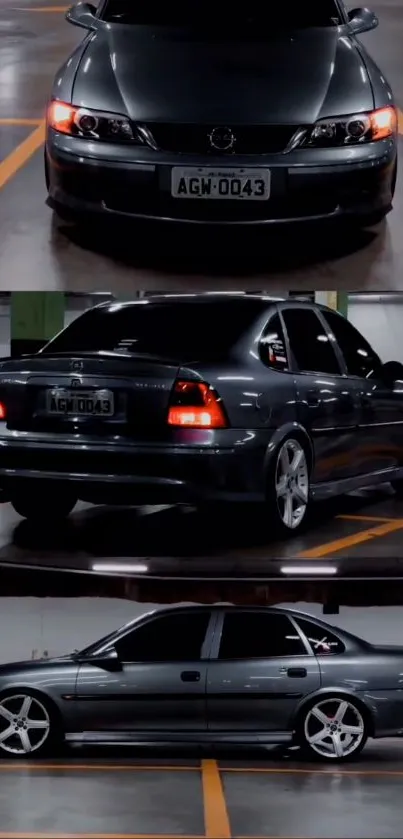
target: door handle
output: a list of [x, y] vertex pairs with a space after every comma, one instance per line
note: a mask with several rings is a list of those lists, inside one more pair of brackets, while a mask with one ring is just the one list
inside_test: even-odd
[[288, 677], [293, 678], [302, 678], [307, 676], [307, 672], [306, 668], [288, 668], [286, 671]]
[[201, 676], [200, 672], [196, 671], [183, 671], [181, 674], [181, 680], [184, 682], [196, 682], [200, 681]]

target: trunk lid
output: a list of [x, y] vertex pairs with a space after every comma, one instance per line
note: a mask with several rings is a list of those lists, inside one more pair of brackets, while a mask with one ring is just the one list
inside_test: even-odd
[[58, 433], [74, 432], [83, 434], [139, 436], [143, 439], [167, 433], [167, 417], [171, 392], [178, 375], [192, 379], [198, 375], [174, 361], [150, 355], [109, 352], [84, 353], [73, 354], [40, 354], [3, 362], [0, 367], [0, 401], [5, 403], [7, 412], [7, 426], [10, 430]]

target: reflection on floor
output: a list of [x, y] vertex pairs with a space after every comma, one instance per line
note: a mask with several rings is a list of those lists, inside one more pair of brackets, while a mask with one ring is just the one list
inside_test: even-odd
[[403, 748], [399, 741], [370, 741], [360, 759], [348, 765], [305, 764], [297, 752], [284, 753], [278, 750], [217, 753], [180, 751], [126, 752], [124, 756], [111, 752], [68, 752], [64, 758], [20, 764], [12, 761], [0, 762], [1, 787], [0, 804], [1, 837], [23, 835], [42, 838], [66, 835], [78, 837], [133, 837], [197, 837], [287, 837], [339, 839], [378, 839], [382, 836], [398, 839], [401, 835], [401, 787], [403, 776]]
[[378, 489], [355, 493], [315, 507], [305, 535], [280, 542], [274, 541], [268, 520], [251, 510], [241, 508], [219, 509], [205, 511], [179, 506], [127, 508], [105, 508], [79, 504], [67, 521], [57, 525], [49, 519], [47, 527], [20, 519], [8, 503], [0, 506], [0, 562], [51, 564], [59, 567], [88, 569], [95, 560], [104, 557], [144, 559], [150, 557], [172, 559], [204, 560], [213, 562], [230, 559], [240, 567], [272, 559], [366, 558], [379, 559], [380, 563], [388, 557], [403, 558], [403, 501], [396, 498], [388, 485]]

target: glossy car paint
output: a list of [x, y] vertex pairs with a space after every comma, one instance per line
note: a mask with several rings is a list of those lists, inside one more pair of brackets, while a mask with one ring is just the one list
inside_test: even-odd
[[[258, 305], [258, 314], [225, 358], [217, 362], [168, 361], [118, 353], [52, 355], [52, 346], [35, 355], [0, 362], [0, 398], [7, 406], [7, 420], [0, 427], [0, 488], [12, 492], [22, 487], [67, 481], [80, 499], [96, 503], [188, 503], [206, 500], [262, 501], [266, 498], [268, 475], [280, 444], [290, 435], [300, 435], [312, 465], [310, 495], [319, 499], [357, 488], [403, 477], [403, 389], [398, 380], [391, 386], [382, 380], [380, 361], [378, 373], [369, 379], [346, 375], [329, 375], [301, 372], [291, 362], [289, 371], [274, 370], [262, 362], [258, 349], [266, 326], [277, 313], [307, 310], [325, 314], [327, 308], [306, 302], [276, 301], [267, 297], [232, 295], [243, 306]], [[177, 376], [208, 382], [222, 398], [230, 425], [224, 429], [171, 428], [166, 425], [170, 395]], [[75, 377], [74, 363], [80, 363], [79, 385], [83, 390], [93, 387], [109, 388], [122, 396], [116, 416], [97, 425], [91, 420], [47, 419], [43, 394], [50, 388], [69, 385]], [[164, 305], [168, 313], [188, 299], [179, 295], [173, 300], [161, 297], [150, 299], [148, 306]], [[212, 307], [219, 296], [194, 295], [192, 306]], [[127, 415], [129, 400], [135, 399], [135, 414]]]
[[[264, 611], [289, 615], [294, 624], [299, 618], [306, 617], [324, 633], [330, 632], [344, 644], [345, 652], [337, 655], [315, 655], [305, 637], [306, 654], [269, 659], [232, 661], [217, 661], [223, 617], [229, 611], [243, 612], [246, 632], [248, 615], [261, 607], [204, 607], [174, 607], [151, 613], [122, 628], [114, 639], [114, 643], [146, 622], [161, 619], [174, 610], [188, 613], [203, 610], [211, 615], [201, 660], [171, 663], [120, 663], [106, 657], [112, 643], [95, 645], [90, 655], [84, 653], [53, 659], [3, 665], [0, 669], [0, 699], [5, 691], [32, 691], [58, 708], [63, 729], [71, 740], [90, 740], [101, 742], [181, 741], [185, 742], [284, 743], [291, 741], [298, 719], [312, 701], [337, 696], [356, 699], [368, 722], [370, 736], [385, 737], [403, 734], [403, 700], [400, 688], [403, 665], [403, 647], [377, 647], [315, 618], [290, 610], [271, 608]], [[201, 678], [196, 682], [184, 682], [181, 677], [184, 671], [198, 671]], [[286, 674], [296, 670], [307, 672], [299, 678], [291, 678]]]
[[[275, 34], [264, 41], [236, 39], [235, 43], [212, 37], [207, 39], [179, 30], [109, 23], [101, 22], [104, 2], [98, 7], [98, 29], [87, 34], [56, 75], [51, 99], [126, 116], [134, 123], [152, 127], [160, 123], [205, 126], [206, 134], [216, 126], [242, 126], [277, 125], [312, 126], [318, 119], [364, 112], [393, 105], [393, 94], [387, 81], [349, 26], [343, 4], [339, 4], [342, 26]], [[46, 160], [50, 202], [76, 210], [198, 223], [257, 224], [350, 214], [363, 215], [390, 208], [396, 165], [396, 138], [347, 147], [287, 149], [285, 153], [236, 155], [174, 153], [144, 146], [93, 141], [61, 134], [48, 127], [46, 143]], [[271, 198], [260, 209], [252, 202], [212, 201], [183, 201], [170, 197], [171, 168], [175, 166], [264, 167], [271, 171]], [[335, 199], [324, 209], [324, 199], [331, 192]], [[126, 200], [132, 194], [132, 206]]]

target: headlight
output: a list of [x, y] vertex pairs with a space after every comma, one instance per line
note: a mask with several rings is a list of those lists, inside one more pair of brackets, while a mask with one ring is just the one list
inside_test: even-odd
[[49, 126], [56, 131], [67, 135], [91, 139], [142, 144], [143, 140], [132, 126], [128, 118], [117, 114], [111, 114], [77, 107], [58, 101], [54, 101], [49, 104], [47, 121]]
[[396, 110], [392, 107], [386, 107], [367, 113], [361, 113], [345, 117], [330, 118], [319, 120], [309, 134], [305, 142], [308, 146], [330, 147], [352, 145], [382, 140], [396, 134], [397, 122]]

